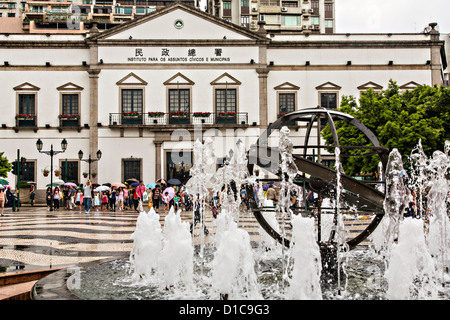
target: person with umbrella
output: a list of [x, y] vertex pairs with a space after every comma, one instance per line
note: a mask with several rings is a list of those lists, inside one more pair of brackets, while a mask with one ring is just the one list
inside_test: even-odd
[[[205, 200], [201, 200], [197, 194], [197, 199], [195, 200], [194, 207], [194, 222], [190, 224], [190, 233], [193, 234], [193, 230], [196, 225], [201, 222], [201, 213], [200, 211], [202, 206], [202, 202]], [[203, 220], [203, 222], [204, 234], [208, 236], [209, 232]], [[204, 204], [209, 207], [212, 208], [205, 202]]]
[[35, 202], [35, 196], [36, 188], [35, 184], [31, 184], [30, 187], [30, 198], [31, 206], [34, 206]]
[[153, 208], [155, 209], [156, 213], [158, 213], [159, 205], [160, 201], [161, 193], [159, 185], [156, 185], [155, 189], [153, 190], [152, 195]]
[[2, 186], [0, 186], [0, 204], [1, 212], [1, 216], [4, 216], [4, 207], [6, 200], [6, 196], [4, 191], [4, 187]]

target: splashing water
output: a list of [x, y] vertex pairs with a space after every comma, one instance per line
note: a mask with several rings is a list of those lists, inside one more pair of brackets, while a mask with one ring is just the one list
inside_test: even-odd
[[291, 255], [294, 260], [294, 265], [292, 271], [292, 276], [289, 282], [290, 286], [287, 293], [290, 299], [322, 300], [322, 294], [320, 281], [321, 269], [321, 260], [319, 247], [315, 239], [314, 218], [304, 218], [300, 216], [294, 216], [292, 222], [293, 229], [292, 239], [293, 245], [291, 249]]
[[130, 255], [131, 269], [132, 275], [134, 279], [141, 279], [148, 282], [151, 278], [154, 272], [158, 267], [158, 261], [157, 257], [159, 257], [162, 247], [162, 232], [161, 225], [159, 221], [159, 216], [152, 207], [149, 212], [150, 213], [141, 212], [137, 219], [135, 231], [132, 233], [131, 238], [134, 242]]
[[388, 282], [388, 288], [386, 294], [387, 299], [403, 300], [406, 299], [422, 299], [429, 298], [433, 299], [437, 298], [437, 290], [435, 284], [435, 267], [434, 262], [429, 252], [425, 242], [423, 221], [409, 217], [399, 223], [399, 235], [398, 243], [393, 245], [388, 269], [386, 271], [385, 276]]
[[163, 247], [159, 259], [158, 270], [161, 275], [164, 285], [168, 288], [172, 287], [185, 286], [187, 291], [192, 291], [194, 286], [193, 281], [193, 262], [194, 248], [192, 244], [192, 240], [188, 222], [181, 222], [181, 209], [176, 214], [173, 206], [169, 212], [165, 219], [163, 234]]

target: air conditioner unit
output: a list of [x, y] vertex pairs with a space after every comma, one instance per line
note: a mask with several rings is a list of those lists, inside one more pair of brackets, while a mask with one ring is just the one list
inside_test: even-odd
[[281, 7], [281, 12], [287, 12], [288, 11], [287, 7]]

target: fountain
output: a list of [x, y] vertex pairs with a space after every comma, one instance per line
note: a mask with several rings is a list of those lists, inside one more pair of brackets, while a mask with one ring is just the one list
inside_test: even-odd
[[[79, 286], [72, 289], [71, 293], [85, 299], [184, 299], [207, 300], [228, 299], [232, 300], [327, 299], [450, 299], [448, 264], [449, 228], [447, 205], [450, 143], [446, 143], [444, 152], [436, 152], [429, 160], [421, 151], [420, 143], [409, 159], [413, 168], [409, 177], [404, 169], [401, 155], [395, 149], [389, 153], [367, 129], [355, 119], [339, 112], [319, 109], [307, 109], [283, 116], [269, 127], [252, 148], [247, 152], [242, 141], [238, 141], [223, 166], [214, 172], [208, 169], [215, 165], [214, 144], [211, 139], [194, 142], [194, 164], [186, 188], [199, 204], [200, 234], [195, 241], [187, 222], [182, 222], [180, 213], [171, 208], [161, 229], [158, 215], [152, 210], [140, 214], [132, 237], [134, 244], [130, 257], [81, 266]], [[334, 120], [347, 121], [365, 133], [373, 145], [368, 148], [380, 155], [380, 168], [386, 168], [383, 174], [386, 179], [384, 188], [374, 188], [346, 175], [340, 162], [342, 150], [350, 147], [340, 145], [334, 125]], [[331, 146], [309, 145], [308, 140], [315, 123], [323, 125], [324, 121], [331, 125], [334, 140], [335, 168], [330, 168], [308, 158], [307, 149]], [[250, 234], [240, 226], [242, 219], [240, 189], [244, 186], [254, 216], [260, 225], [260, 241], [252, 240]], [[209, 191], [207, 186], [221, 191], [222, 206], [211, 226], [216, 231], [207, 236], [203, 232]], [[255, 169], [268, 171], [270, 181], [278, 178], [280, 191], [277, 205], [264, 198], [262, 181], [255, 173]], [[302, 155], [296, 151], [300, 148], [289, 138], [290, 130], [282, 124], [293, 120], [307, 123]], [[347, 229], [342, 216], [352, 214], [355, 218], [359, 215], [370, 215], [368, 226], [356, 235]], [[419, 213], [412, 217], [404, 218], [403, 214], [411, 199], [408, 189], [420, 190], [420, 200], [428, 199], [427, 207], [418, 206]], [[308, 208], [304, 194], [306, 188], [315, 191], [323, 201], [312, 210]], [[301, 204], [293, 206], [291, 200], [294, 193], [300, 194]], [[269, 137], [273, 132], [279, 135], [275, 146], [270, 146]], [[372, 246], [360, 246], [367, 240], [372, 240]], [[97, 282], [102, 282], [102, 289], [93, 289]], [[76, 275], [65, 275], [69, 282]]]

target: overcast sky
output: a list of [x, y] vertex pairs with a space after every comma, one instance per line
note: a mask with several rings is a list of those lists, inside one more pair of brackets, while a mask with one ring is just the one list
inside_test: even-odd
[[450, 0], [335, 0], [336, 20], [336, 33], [413, 33], [422, 32], [426, 26], [431, 22], [438, 22], [440, 33], [450, 33]]

